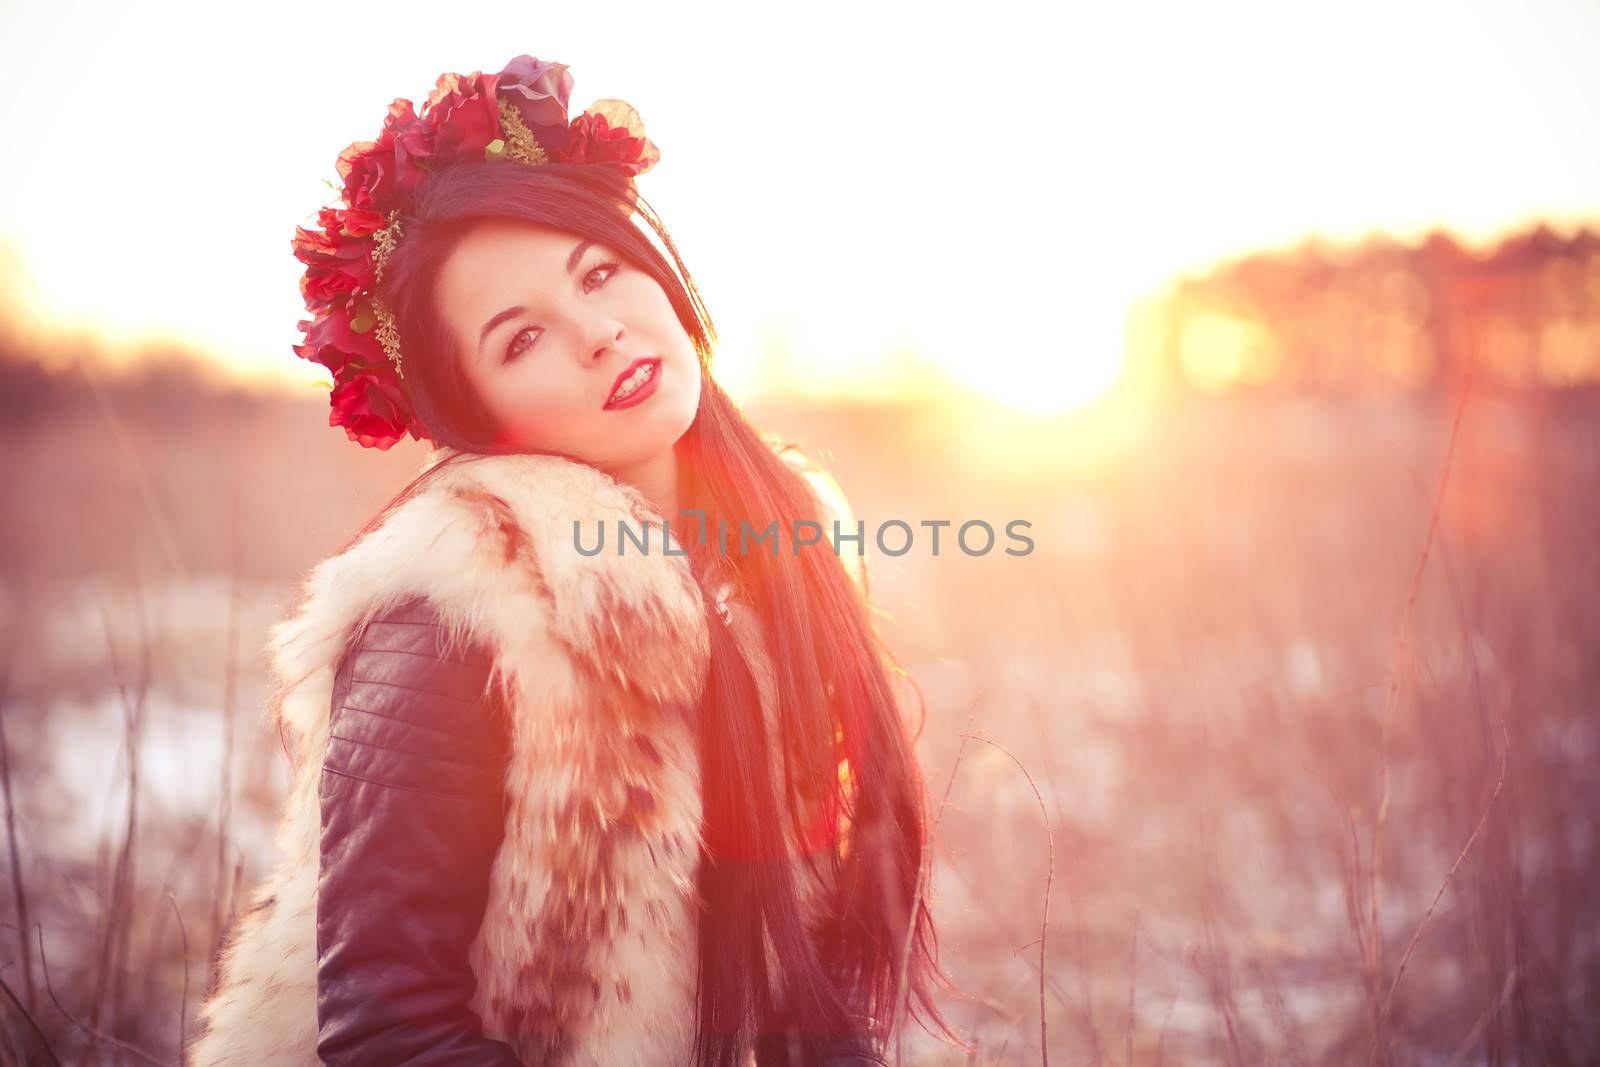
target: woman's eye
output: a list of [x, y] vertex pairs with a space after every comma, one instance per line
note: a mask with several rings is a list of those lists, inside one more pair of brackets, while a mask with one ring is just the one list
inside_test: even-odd
[[[538, 327], [530, 326], [522, 329], [512, 336], [508, 344], [503, 362], [509, 363], [520, 355], [536, 341], [538, 333], [543, 331]], [[524, 338], [531, 334], [531, 338], [524, 342]]]
[[[601, 285], [605, 284], [618, 268], [619, 264], [615, 262], [606, 262], [598, 265], [586, 275], [584, 285], [585, 293]], [[591, 283], [597, 274], [601, 274], [604, 271], [604, 276], [597, 282]]]
[[[530, 326], [518, 331], [509, 341], [503, 362], [509, 363], [533, 345], [542, 331], [542, 327]], [[589, 292], [605, 284], [621, 265], [616, 262], [605, 262], [597, 265], [585, 276], [583, 286], [585, 292]]]

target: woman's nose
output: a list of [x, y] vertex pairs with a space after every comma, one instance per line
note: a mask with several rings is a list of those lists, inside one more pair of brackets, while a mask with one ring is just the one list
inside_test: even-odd
[[621, 343], [625, 334], [624, 324], [614, 320], [603, 320], [592, 327], [587, 342], [582, 350], [588, 363], [601, 363], [609, 352]]

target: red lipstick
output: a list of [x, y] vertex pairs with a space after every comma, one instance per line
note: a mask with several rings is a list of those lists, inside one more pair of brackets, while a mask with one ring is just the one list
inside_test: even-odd
[[655, 356], [634, 361], [621, 372], [613, 385], [611, 396], [615, 395], [616, 390], [642, 367], [647, 365], [652, 367], [649, 377], [644, 382], [623, 398], [614, 400], [610, 399], [603, 406], [603, 410], [616, 410], [633, 406], [644, 401], [655, 391], [662, 373], [661, 360]]

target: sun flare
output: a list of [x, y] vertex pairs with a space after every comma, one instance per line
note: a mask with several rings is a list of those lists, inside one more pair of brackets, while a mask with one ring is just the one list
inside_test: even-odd
[[1117, 351], [1102, 352], [1086, 349], [1075, 355], [1068, 351], [1043, 351], [1018, 354], [1006, 359], [997, 359], [984, 366], [966, 360], [946, 368], [954, 379], [1007, 407], [1032, 414], [1051, 415], [1074, 410], [1102, 395], [1116, 381], [1121, 365], [1121, 354]]

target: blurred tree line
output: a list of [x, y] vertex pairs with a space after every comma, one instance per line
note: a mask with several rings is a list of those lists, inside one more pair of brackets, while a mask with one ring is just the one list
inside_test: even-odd
[[1335, 392], [1451, 390], [1472, 367], [1479, 382], [1517, 388], [1566, 388], [1600, 383], [1600, 235], [1586, 227], [1565, 238], [1541, 223], [1477, 253], [1439, 229], [1412, 246], [1378, 234], [1350, 248], [1313, 238], [1287, 251], [1254, 253], [1177, 283], [1162, 307], [1157, 358], [1175, 383], [1213, 393], [1235, 388]]

